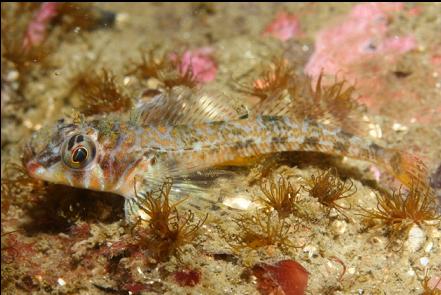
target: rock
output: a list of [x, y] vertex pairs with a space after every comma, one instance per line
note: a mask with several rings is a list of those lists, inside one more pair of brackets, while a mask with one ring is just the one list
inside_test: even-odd
[[426, 239], [426, 235], [424, 231], [417, 225], [413, 225], [408, 234], [408, 246], [411, 251], [414, 252], [418, 251], [422, 246]]

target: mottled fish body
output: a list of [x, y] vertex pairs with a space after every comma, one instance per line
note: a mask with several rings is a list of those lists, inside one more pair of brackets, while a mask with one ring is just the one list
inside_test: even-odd
[[[212, 109], [198, 120], [190, 115], [173, 121], [176, 116], [165, 103], [168, 119], [163, 123], [157, 119], [144, 120], [140, 125], [139, 120], [122, 122], [115, 118], [94, 120], [73, 124], [60, 123], [49, 131], [50, 135], [35, 134], [28, 145], [26, 156], [26, 167], [32, 176], [52, 182], [83, 188], [120, 194], [126, 198], [126, 215], [132, 214], [130, 208], [136, 195], [136, 181], [140, 180], [152, 189], [168, 178], [182, 177], [209, 168], [244, 164], [249, 159], [273, 153], [292, 151], [312, 151], [364, 160], [375, 163], [389, 171], [405, 185], [409, 185], [415, 179], [423, 180], [425, 176], [425, 167], [418, 159], [396, 150], [383, 148], [367, 139], [350, 134], [340, 129], [324, 125], [308, 120], [298, 121], [286, 116], [273, 116], [259, 115], [238, 119], [232, 119], [230, 113], [226, 119], [214, 113], [213, 103], [209, 102], [198, 106], [200, 110]], [[156, 103], [150, 106], [150, 111], [159, 105]]]

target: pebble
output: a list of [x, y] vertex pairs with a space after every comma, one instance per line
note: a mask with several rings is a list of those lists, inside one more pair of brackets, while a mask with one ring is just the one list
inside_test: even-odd
[[334, 235], [342, 235], [347, 229], [347, 223], [344, 221], [339, 220], [335, 220], [331, 225], [331, 230]]
[[383, 242], [381, 238], [377, 237], [376, 238], [375, 236], [371, 238], [370, 241], [372, 243], [377, 245], [381, 245]]
[[116, 22], [115, 20], [116, 26], [120, 27], [128, 23], [130, 18], [128, 14], [126, 13], [118, 13], [116, 16]]
[[430, 253], [433, 247], [433, 242], [429, 242], [425, 245], [424, 250], [426, 253]]
[[425, 241], [426, 237], [426, 235], [424, 231], [418, 226], [417, 225], [413, 225], [411, 229], [409, 230], [408, 239], [408, 246], [411, 251], [415, 252], [419, 250], [422, 246]]
[[8, 72], [6, 76], [6, 80], [10, 82], [18, 80], [19, 76], [19, 72], [17, 71], [11, 71], [9, 72]]
[[332, 207], [329, 214], [329, 218], [334, 218], [338, 217], [339, 214], [338, 211], [333, 208]]
[[408, 127], [403, 125], [399, 123], [394, 123], [392, 127], [393, 130], [399, 132], [403, 132], [408, 131]]
[[303, 248], [303, 252], [308, 253], [308, 258], [312, 258], [317, 251], [317, 247], [316, 247], [312, 245], [308, 245]]
[[150, 89], [158, 89], [161, 83], [162, 82], [155, 78], [151, 78], [147, 80], [147, 87]]
[[416, 274], [414, 270], [413, 269], [409, 269], [407, 272], [408, 275], [411, 276], [415, 276]]
[[58, 278], [57, 282], [60, 286], [64, 286], [66, 283], [62, 278]]
[[132, 80], [131, 77], [126, 76], [125, 78], [124, 76], [123, 82], [124, 86], [127, 86], [131, 81]]
[[429, 262], [429, 258], [427, 257], [421, 257], [420, 260], [419, 259], [421, 265], [423, 266], [427, 266]]
[[251, 201], [248, 197], [242, 196], [234, 196], [236, 197], [226, 198], [223, 202], [223, 204], [228, 207], [241, 210], [248, 210], [255, 206], [254, 202]]
[[431, 237], [434, 238], [440, 238], [441, 236], [441, 231], [435, 228], [434, 227], [430, 234]]
[[369, 125], [368, 123], [369, 131], [369, 135], [376, 138], [382, 138], [382, 131], [381, 127], [377, 124], [374, 124], [370, 123]]

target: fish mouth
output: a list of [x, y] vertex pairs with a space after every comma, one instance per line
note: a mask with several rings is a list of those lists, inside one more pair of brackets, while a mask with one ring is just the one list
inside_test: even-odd
[[25, 164], [25, 167], [29, 175], [35, 178], [41, 178], [41, 175], [43, 171], [43, 166], [37, 161], [33, 159], [32, 159]]
[[43, 168], [41, 164], [36, 160], [36, 153], [31, 144], [29, 143], [25, 145], [22, 157], [22, 163], [23, 167], [25, 167], [29, 175], [33, 177], [37, 177], [38, 179], [38, 175], [41, 174], [42, 168]]

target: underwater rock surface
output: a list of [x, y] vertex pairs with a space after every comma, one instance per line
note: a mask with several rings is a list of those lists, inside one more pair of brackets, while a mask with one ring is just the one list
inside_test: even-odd
[[[2, 171], [1, 225], [2, 233], [2, 294], [197, 294], [420, 294], [440, 289], [441, 244], [439, 167], [441, 156], [441, 48], [439, 33], [441, 26], [440, 4], [376, 3], [349, 4], [303, 3], [186, 3], [178, 5], [171, 3], [64, 3], [2, 3], [1, 167]], [[112, 120], [157, 124], [171, 119], [181, 122], [196, 118], [251, 118], [256, 107], [262, 113], [276, 111], [340, 128], [384, 147], [418, 155], [427, 166], [432, 188], [425, 190], [414, 184], [408, 190], [379, 166], [341, 155], [328, 155], [321, 152], [286, 152], [250, 159], [241, 159], [227, 166], [176, 178], [171, 186], [144, 195], [139, 223], [127, 224], [124, 219], [124, 197], [56, 184], [30, 177], [22, 162], [47, 146], [41, 144], [61, 118], [76, 124], [99, 117], [100, 129], [112, 132]], [[158, 108], [140, 119], [134, 109], [141, 104], [157, 107], [158, 94], [171, 98], [164, 102], [170, 112]], [[179, 200], [173, 199], [173, 187], [189, 194]], [[31, 150], [24, 146], [36, 131], [40, 132]], [[280, 145], [287, 139], [279, 136], [269, 144]], [[120, 159], [130, 152], [123, 150], [115, 156]], [[270, 102], [277, 98], [281, 103], [275, 106]], [[312, 136], [308, 144], [319, 144]], [[196, 181], [190, 185], [185, 181], [189, 177]], [[81, 160], [82, 152], [72, 159]]]

